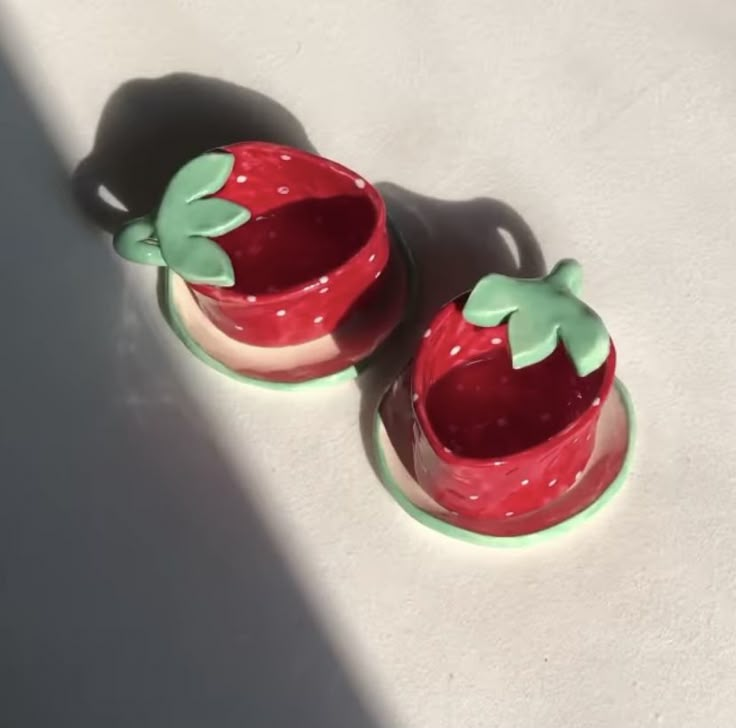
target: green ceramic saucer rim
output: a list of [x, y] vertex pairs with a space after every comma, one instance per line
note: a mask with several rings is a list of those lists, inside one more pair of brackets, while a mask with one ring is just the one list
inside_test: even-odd
[[276, 390], [287, 390], [291, 391], [309, 389], [332, 385], [354, 379], [367, 367], [380, 352], [384, 344], [391, 338], [398, 328], [405, 325], [413, 316], [417, 300], [417, 284], [413, 257], [403, 237], [390, 220], [388, 224], [391, 238], [403, 256], [406, 264], [408, 280], [408, 297], [407, 306], [400, 321], [379, 348], [362, 361], [329, 375], [300, 382], [281, 382], [245, 375], [231, 369], [210, 355], [192, 338], [178, 313], [173, 298], [173, 272], [166, 268], [164, 272], [164, 288], [162, 304], [164, 317], [169, 325], [189, 351], [202, 361], [217, 371], [239, 382]]
[[592, 517], [607, 505], [618, 492], [626, 479], [631, 465], [634, 446], [636, 425], [633, 406], [629, 393], [621, 381], [617, 379], [615, 385], [623, 403], [628, 424], [627, 450], [619, 472], [606, 489], [597, 499], [583, 510], [559, 523], [537, 532], [516, 536], [496, 536], [477, 533], [446, 522], [416, 506], [403, 492], [392, 476], [381, 444], [379, 435], [382, 422], [379, 409], [376, 410], [373, 433], [375, 453], [380, 477], [385, 487], [406, 513], [422, 524], [442, 534], [470, 543], [499, 548], [517, 548], [536, 544], [568, 531]]

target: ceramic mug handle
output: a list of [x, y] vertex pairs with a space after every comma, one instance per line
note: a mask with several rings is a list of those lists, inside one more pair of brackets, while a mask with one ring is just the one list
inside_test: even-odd
[[162, 267], [167, 266], [155, 235], [155, 228], [149, 216], [143, 216], [127, 222], [114, 236], [113, 243], [115, 251], [123, 258], [132, 262]]

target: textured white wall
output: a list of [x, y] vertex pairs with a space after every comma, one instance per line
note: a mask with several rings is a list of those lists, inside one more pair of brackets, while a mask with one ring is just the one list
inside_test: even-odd
[[[612, 507], [578, 532], [528, 552], [498, 553], [448, 541], [413, 524], [383, 492], [366, 460], [357, 423], [361, 391], [354, 385], [298, 398], [240, 388], [191, 359], [158, 321], [151, 275], [121, 265], [131, 299], [139, 297], [235, 467], [257, 474], [249, 489], [352, 676], [387, 724], [426, 728], [729, 726], [736, 711], [736, 531], [736, 397], [733, 277], [736, 266], [735, 6], [714, 0], [455, 0], [344, 0], [245, 2], [238, 0], [94, 1], [6, 0], [1, 33], [13, 63], [70, 167], [91, 152], [99, 119], [110, 96], [127, 80], [183, 72], [220, 79], [268, 95], [296, 117], [315, 149], [352, 167], [396, 196], [416, 246], [455, 246], [476, 257], [494, 214], [473, 198], [496, 198], [511, 206], [535, 233], [548, 266], [561, 256], [577, 256], [586, 267], [588, 300], [603, 314], [619, 348], [619, 373], [631, 390], [641, 423], [638, 451], [630, 482]], [[144, 128], [145, 104], [131, 125]]]

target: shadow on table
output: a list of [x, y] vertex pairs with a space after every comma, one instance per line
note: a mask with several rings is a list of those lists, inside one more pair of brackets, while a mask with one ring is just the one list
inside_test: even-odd
[[[376, 724], [326, 640], [248, 498], [249, 475], [233, 472], [137, 307], [135, 296], [126, 290], [108, 245], [95, 244], [67, 194], [65, 175], [11, 74], [0, 58], [0, 105], [3, 117], [4, 162], [0, 170], [3, 231], [1, 277], [5, 298], [14, 305], [5, 311], [0, 371], [5, 415], [0, 426], [0, 669], [3, 683], [0, 724], [20, 728], [44, 726], [125, 728], [282, 726], [374, 728]], [[113, 166], [104, 180], [125, 201], [147, 206], [160, 177], [147, 177], [149, 157], [135, 155], [141, 177]], [[176, 165], [176, 154], [154, 146], [148, 152]], [[155, 126], [157, 116], [150, 107], [144, 115]], [[186, 129], [185, 111], [179, 110], [179, 123]]]

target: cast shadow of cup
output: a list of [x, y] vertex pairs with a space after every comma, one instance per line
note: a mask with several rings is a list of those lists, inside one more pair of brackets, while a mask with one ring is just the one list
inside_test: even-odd
[[283, 144], [309, 151], [314, 151], [302, 125], [286, 108], [259, 92], [217, 79], [182, 73], [154, 79], [135, 79], [124, 84], [109, 98], [99, 122], [92, 151], [78, 166], [72, 175], [72, 188], [78, 203], [88, 218], [101, 228], [113, 233], [127, 219], [149, 213], [159, 202], [169, 180], [184, 163], [203, 152], [232, 142], [261, 141]]

